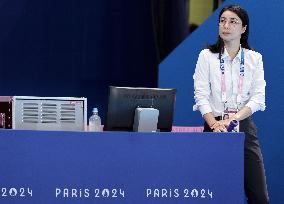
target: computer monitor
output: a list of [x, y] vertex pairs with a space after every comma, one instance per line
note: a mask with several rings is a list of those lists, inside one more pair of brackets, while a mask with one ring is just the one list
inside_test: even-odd
[[158, 131], [169, 132], [172, 130], [172, 127], [174, 111], [176, 93], [176, 89], [154, 88], [127, 87], [120, 87], [110, 86], [109, 89], [108, 103], [108, 107], [105, 125], [104, 126], [104, 130], [109, 131], [133, 131], [133, 125], [134, 121], [135, 111], [137, 107], [146, 108], [154, 108], [159, 110], [159, 114], [157, 127]]

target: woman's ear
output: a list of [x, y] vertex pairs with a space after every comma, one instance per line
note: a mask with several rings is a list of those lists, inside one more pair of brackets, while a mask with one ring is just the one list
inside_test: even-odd
[[242, 26], [242, 34], [245, 33], [247, 26], [246, 24], [243, 28]]

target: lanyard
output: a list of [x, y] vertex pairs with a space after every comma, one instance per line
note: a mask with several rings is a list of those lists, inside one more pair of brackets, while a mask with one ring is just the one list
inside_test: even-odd
[[[242, 47], [241, 49], [241, 59], [240, 68], [239, 77], [238, 88], [237, 99], [237, 103], [240, 104], [241, 102], [241, 95], [243, 86], [244, 74], [244, 51]], [[220, 61], [221, 79], [221, 93], [222, 97], [221, 98], [223, 103], [225, 103], [227, 102], [226, 89], [225, 78], [225, 74], [224, 57], [223, 59], [220, 55]]]

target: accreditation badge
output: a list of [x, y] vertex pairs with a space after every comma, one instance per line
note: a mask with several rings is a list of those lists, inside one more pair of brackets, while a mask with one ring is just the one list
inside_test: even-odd
[[[222, 120], [224, 120], [228, 119], [232, 116], [238, 112], [238, 109], [228, 108], [226, 108], [222, 114]], [[234, 132], [239, 132], [239, 124], [234, 128]]]

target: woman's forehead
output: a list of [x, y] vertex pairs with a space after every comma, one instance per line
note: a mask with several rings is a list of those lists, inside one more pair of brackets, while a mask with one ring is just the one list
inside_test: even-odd
[[237, 14], [236, 14], [233, 12], [226, 10], [228, 11], [223, 12], [221, 16], [219, 17], [223, 18], [232, 19], [236, 19], [240, 20], [240, 19]]

